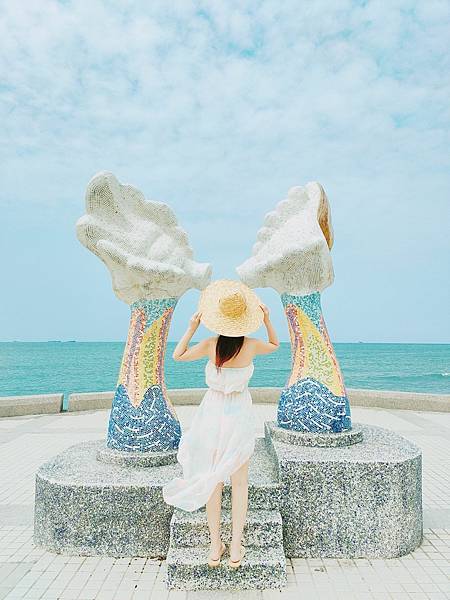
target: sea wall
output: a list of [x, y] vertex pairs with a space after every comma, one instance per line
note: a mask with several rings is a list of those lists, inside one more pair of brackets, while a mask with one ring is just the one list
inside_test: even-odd
[[[346, 388], [351, 406], [375, 407], [379, 408], [437, 412], [450, 412], [450, 394], [435, 394]], [[63, 411], [63, 394], [57, 394], [22, 396], [0, 397], [0, 417], [8, 417], [33, 414], [39, 414], [58, 413]], [[102, 392], [74, 393], [69, 396], [68, 412], [91, 410], [106, 409], [111, 408], [114, 391]], [[174, 405], [198, 405], [207, 388], [185, 388], [183, 389], [168, 389], [168, 396]], [[277, 404], [282, 388], [277, 387], [250, 387], [254, 404]]]
[[[423, 411], [450, 412], [450, 395], [406, 392], [357, 389], [346, 388], [351, 406], [377, 407], [391, 409], [401, 409]], [[111, 408], [113, 392], [89, 393], [70, 394], [68, 411], [90, 410], [98, 408]], [[176, 405], [198, 405], [207, 389], [205, 388], [187, 388], [183, 389], [169, 389], [168, 394], [171, 401]], [[253, 402], [257, 404], [277, 404], [282, 388], [277, 387], [250, 387]]]
[[27, 415], [58, 413], [63, 410], [63, 393], [56, 394], [34, 395], [0, 397], [0, 417], [7, 417]]
[[[114, 392], [104, 392], [100, 393], [74, 393], [69, 396], [68, 411], [90, 410], [100, 408], [111, 408]], [[168, 389], [168, 395], [171, 401], [175, 405], [199, 405], [207, 388], [185, 388], [183, 389]], [[276, 403], [279, 396], [280, 388], [273, 387], [259, 388], [251, 388], [252, 399], [254, 403]]]

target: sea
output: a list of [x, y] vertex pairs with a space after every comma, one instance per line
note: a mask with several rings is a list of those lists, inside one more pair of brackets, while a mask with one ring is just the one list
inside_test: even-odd
[[[66, 407], [69, 394], [77, 392], [109, 391], [115, 389], [124, 346], [123, 342], [48, 341], [44, 342], [0, 342], [0, 396], [58, 393], [64, 393], [64, 403]], [[334, 347], [343, 373], [346, 386], [352, 388], [422, 392], [441, 394], [450, 394], [450, 344], [407, 344], [361, 343], [335, 343]], [[285, 385], [290, 372], [291, 351], [289, 342], [281, 342], [279, 350], [268, 355], [257, 356], [254, 360], [255, 370], [249, 385], [255, 387], [273, 386], [280, 387]], [[165, 379], [168, 388], [182, 388], [205, 387], [204, 372], [206, 359], [189, 362], [175, 362], [171, 356], [177, 342], [168, 342], [165, 363]]]

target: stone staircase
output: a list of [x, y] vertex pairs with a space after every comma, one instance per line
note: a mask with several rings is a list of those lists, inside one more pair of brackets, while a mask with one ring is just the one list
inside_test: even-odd
[[[282, 588], [286, 583], [286, 562], [283, 546], [282, 521], [279, 509], [280, 493], [277, 471], [262, 439], [256, 439], [255, 452], [249, 465], [249, 504], [246, 526], [244, 530], [243, 543], [246, 548], [246, 553], [240, 567], [234, 571], [228, 565], [228, 553], [224, 554], [220, 566], [213, 568], [208, 567], [209, 535], [205, 508], [192, 512], [188, 512], [177, 509], [173, 513], [170, 529], [170, 544], [166, 562], [166, 579], [169, 589], [199, 590], [203, 589], [251, 589]], [[229, 482], [224, 485], [222, 504], [222, 539], [228, 545], [231, 539], [231, 486]]]

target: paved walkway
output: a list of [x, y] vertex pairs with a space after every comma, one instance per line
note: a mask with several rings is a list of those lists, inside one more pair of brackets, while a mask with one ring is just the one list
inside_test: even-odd
[[[288, 561], [288, 586], [282, 591], [266, 590], [262, 592], [199, 592], [167, 591], [164, 582], [164, 562], [140, 558], [71, 557], [51, 554], [35, 547], [32, 541], [33, 528], [34, 474], [40, 464], [69, 446], [84, 440], [104, 438], [106, 432], [108, 411], [0, 419], [0, 599], [91, 600], [205, 600], [209, 599], [224, 600], [371, 600], [391, 599], [442, 600], [450, 597], [450, 414], [362, 408], [355, 407], [352, 411], [353, 421], [386, 427], [403, 435], [421, 447], [423, 452], [424, 541], [415, 552], [400, 558], [386, 560], [346, 559], [293, 559]], [[254, 409], [258, 435], [262, 436], [264, 420], [275, 419], [276, 406], [256, 405]], [[183, 425], [188, 425], [196, 407], [179, 407], [178, 412]]]

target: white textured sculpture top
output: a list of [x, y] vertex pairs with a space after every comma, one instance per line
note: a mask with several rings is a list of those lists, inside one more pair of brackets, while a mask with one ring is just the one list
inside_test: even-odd
[[113, 290], [118, 298], [129, 304], [142, 299], [154, 299], [172, 297], [178, 298], [187, 290], [191, 288], [203, 289], [208, 284], [211, 274], [211, 266], [207, 263], [198, 263], [193, 260], [193, 252], [189, 244], [186, 232], [178, 225], [176, 217], [170, 207], [161, 202], [147, 201], [142, 193], [135, 187], [120, 183], [112, 173], [100, 172], [92, 178], [88, 185], [86, 193], [86, 213], [75, 224], [79, 241], [100, 258], [106, 265], [111, 273]]
[[250, 287], [271, 287], [282, 293], [305, 295], [315, 291], [321, 291], [333, 283], [334, 275], [330, 251], [333, 243], [333, 234], [331, 222], [331, 213], [327, 197], [321, 185], [317, 182], [311, 182], [302, 187], [294, 187], [289, 190], [287, 198], [279, 202], [274, 210], [267, 213], [263, 225], [257, 233], [257, 240], [252, 249], [252, 255], [236, 269], [240, 279]]

